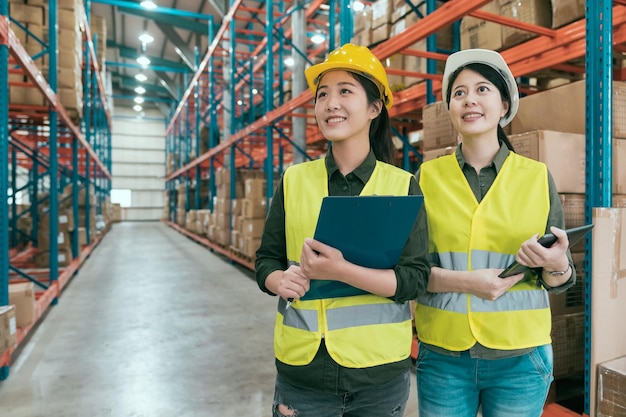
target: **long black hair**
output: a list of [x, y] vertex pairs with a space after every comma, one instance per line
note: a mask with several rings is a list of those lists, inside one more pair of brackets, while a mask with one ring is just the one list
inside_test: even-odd
[[385, 105], [381, 98], [381, 93], [380, 89], [376, 83], [366, 76], [358, 73], [349, 72], [364, 88], [368, 100], [368, 104], [373, 104], [380, 101], [381, 110], [378, 116], [372, 120], [369, 131], [369, 138], [370, 146], [377, 160], [391, 164], [396, 166], [395, 149], [393, 144], [391, 135], [389, 114]]
[[[445, 93], [447, 99], [447, 103], [450, 103], [453, 82], [463, 69], [469, 69], [481, 75], [496, 87], [500, 93], [502, 100], [507, 102], [509, 109], [507, 113], [511, 111], [511, 99], [506, 82], [502, 75], [495, 69], [488, 65], [480, 63], [471, 63], [460, 67], [451, 74], [449, 78], [448, 89]], [[498, 123], [497, 132], [498, 140], [503, 143], [513, 152], [515, 152], [513, 147], [502, 127]]]

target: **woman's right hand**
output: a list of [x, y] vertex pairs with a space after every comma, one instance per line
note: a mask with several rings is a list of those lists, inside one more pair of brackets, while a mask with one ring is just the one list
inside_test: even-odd
[[268, 286], [271, 291], [285, 299], [298, 299], [303, 296], [310, 289], [310, 281], [302, 271], [300, 266], [293, 265], [284, 271], [275, 271], [269, 275], [265, 285], [267, 285], [270, 280], [270, 286]]
[[523, 273], [521, 273], [505, 278], [501, 278], [498, 276], [502, 271], [502, 269], [481, 269], [479, 270], [471, 271], [476, 275], [475, 284], [470, 292], [474, 295], [483, 299], [493, 301], [497, 299], [525, 277]]

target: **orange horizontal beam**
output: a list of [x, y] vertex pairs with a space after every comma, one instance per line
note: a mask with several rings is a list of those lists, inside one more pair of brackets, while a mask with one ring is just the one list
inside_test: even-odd
[[488, 21], [515, 28], [540, 35], [551, 37], [555, 37], [555, 30], [532, 24], [515, 19], [479, 10], [476, 10], [470, 14], [471, 16]]

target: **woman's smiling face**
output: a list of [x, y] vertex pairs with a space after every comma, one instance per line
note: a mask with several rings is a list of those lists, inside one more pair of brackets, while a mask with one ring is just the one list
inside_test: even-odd
[[501, 94], [494, 84], [476, 72], [469, 69], [465, 69], [459, 73], [452, 85], [450, 100], [450, 114], [452, 123], [457, 131], [463, 136], [474, 136], [497, 130], [500, 119], [508, 112], [508, 103], [502, 100]]
[[347, 140], [353, 138], [363, 138], [369, 142], [369, 130], [371, 121], [380, 114], [382, 102], [375, 104], [369, 104], [365, 89], [353, 75], [343, 70], [334, 70], [323, 74], [318, 85], [315, 104], [315, 113], [318, 126], [327, 140], [335, 142]]

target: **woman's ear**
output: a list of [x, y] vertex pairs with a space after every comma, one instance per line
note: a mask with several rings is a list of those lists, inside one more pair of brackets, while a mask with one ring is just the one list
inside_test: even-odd
[[503, 108], [502, 112], [501, 117], [505, 117], [508, 113], [509, 109], [509, 103], [505, 100], [502, 101], [503, 107]]
[[379, 116], [382, 110], [382, 106], [383, 104], [381, 100], [377, 100], [376, 102], [372, 103], [370, 107], [370, 111], [371, 119], [374, 119]]

